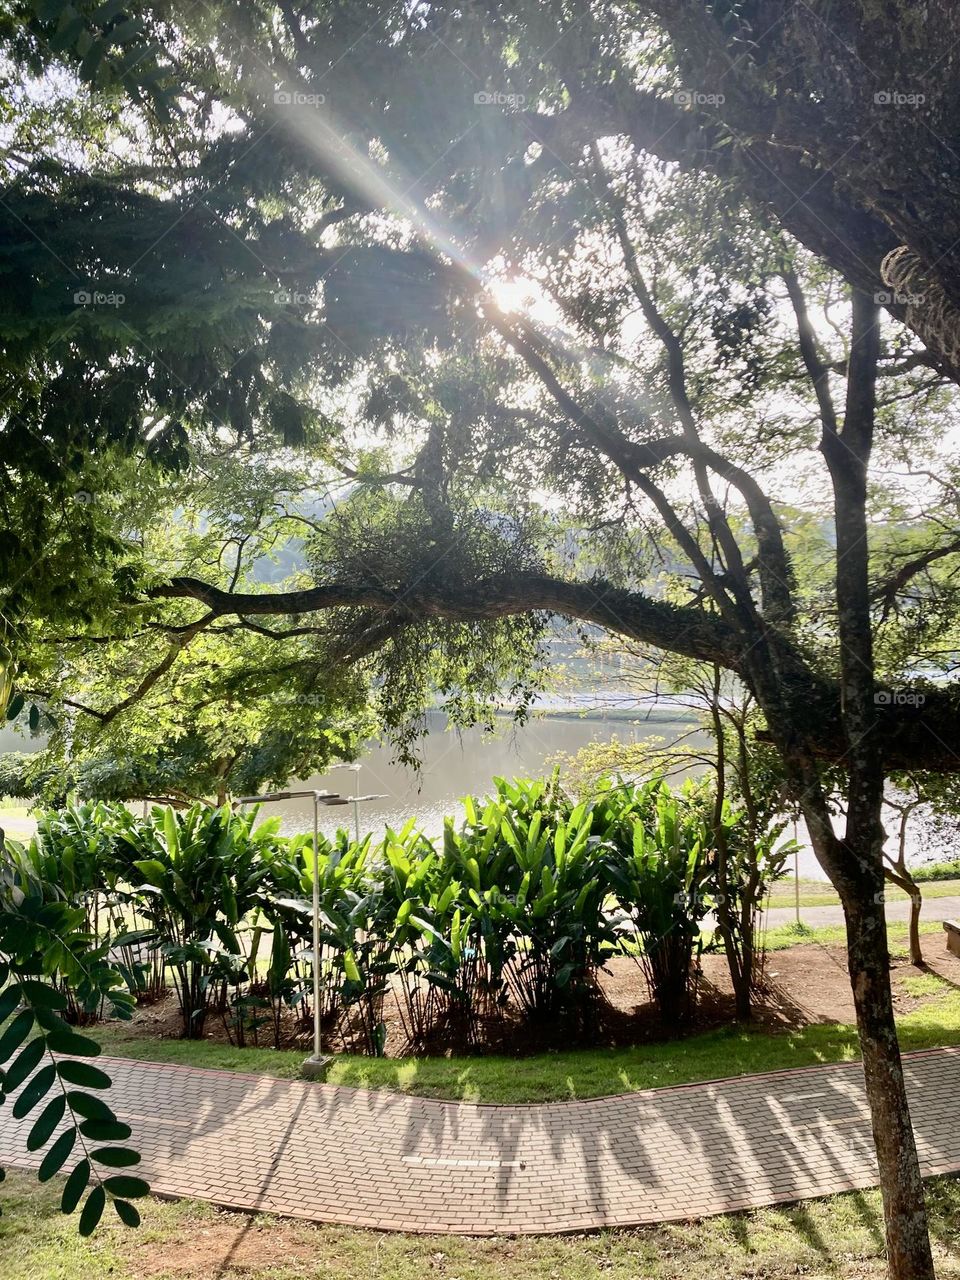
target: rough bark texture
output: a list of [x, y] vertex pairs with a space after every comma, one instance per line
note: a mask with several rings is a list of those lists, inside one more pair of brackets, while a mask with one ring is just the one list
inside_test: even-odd
[[935, 1275], [924, 1207], [924, 1194], [907, 1100], [892, 1004], [881, 880], [876, 903], [865, 902], [866, 893], [844, 903], [847, 927], [848, 963], [857, 1017], [857, 1024], [883, 1196], [889, 1272], [892, 1280], [932, 1280]]

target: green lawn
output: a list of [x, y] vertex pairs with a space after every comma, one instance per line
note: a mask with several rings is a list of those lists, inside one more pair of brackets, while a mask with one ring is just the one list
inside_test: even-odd
[[[143, 1225], [134, 1232], [121, 1227], [111, 1214], [91, 1241], [79, 1238], [75, 1222], [56, 1213], [58, 1185], [39, 1186], [25, 1175], [11, 1175], [0, 1189], [0, 1275], [11, 1280], [241, 1280], [519, 1280], [747, 1280], [782, 1280], [803, 1275], [815, 1280], [884, 1280], [879, 1193], [871, 1191], [809, 1201], [797, 1206], [708, 1219], [702, 1222], [565, 1237], [476, 1240], [437, 1236], [417, 1237], [374, 1233], [229, 1213], [191, 1202], [142, 1201]], [[940, 1280], [960, 1278], [960, 1183], [947, 1177], [928, 1182], [931, 1225]]]
[[[800, 907], [839, 905], [839, 897], [830, 883], [800, 878]], [[921, 882], [919, 887], [924, 901], [951, 896], [960, 896], [960, 878], [950, 880]], [[769, 906], [777, 908], [792, 908], [796, 902], [795, 881], [790, 878], [776, 882], [770, 891]], [[908, 896], [904, 891], [888, 883], [885, 888], [886, 901], [906, 901]]]
[[[732, 1028], [709, 1032], [677, 1041], [616, 1049], [579, 1050], [512, 1058], [496, 1056], [388, 1059], [338, 1055], [328, 1077], [334, 1083], [372, 1089], [389, 1089], [424, 1096], [496, 1103], [524, 1103], [587, 1097], [857, 1058], [855, 1027], [837, 1024], [815, 1024], [793, 1032], [773, 1033]], [[259, 1073], [288, 1078], [298, 1077], [304, 1052], [251, 1049], [240, 1050], [206, 1041], [195, 1042], [166, 1039], [124, 1039], [126, 1032], [100, 1026], [92, 1031], [107, 1053], [118, 1056]], [[918, 974], [915, 995], [936, 997], [899, 1020], [900, 1040], [905, 1051], [960, 1043], [960, 992], [934, 977]], [[832, 929], [803, 934], [805, 939], [834, 941]], [[897, 941], [902, 941], [902, 928], [893, 932]]]
[[[496, 1103], [521, 1103], [591, 1097], [737, 1075], [854, 1059], [857, 1055], [855, 1028], [846, 1025], [818, 1024], [788, 1034], [725, 1029], [670, 1042], [622, 1049], [579, 1050], [516, 1058], [498, 1057], [377, 1059], [347, 1055], [337, 1056], [328, 1078], [333, 1083], [373, 1089], [389, 1089], [424, 1096]], [[297, 1077], [304, 1053], [263, 1049], [236, 1050], [213, 1043], [166, 1040], [123, 1041], [105, 1029], [95, 1032], [107, 1053], [118, 1056], [258, 1073], [287, 1078]], [[954, 991], [900, 1019], [900, 1039], [905, 1051], [960, 1043], [960, 993]]]
[[[841, 924], [812, 928], [791, 923], [768, 929], [763, 940], [767, 951], [780, 951], [807, 942], [825, 945], [843, 945], [846, 940], [845, 927]], [[905, 943], [905, 926], [901, 921], [888, 926], [891, 954], [903, 956], [909, 955]], [[920, 923], [919, 931], [921, 936], [943, 936], [942, 921], [928, 920]]]

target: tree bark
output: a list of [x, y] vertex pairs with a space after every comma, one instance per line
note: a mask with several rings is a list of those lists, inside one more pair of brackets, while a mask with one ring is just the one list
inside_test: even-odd
[[845, 901], [849, 971], [853, 991], [866, 1089], [869, 1102], [883, 1199], [888, 1267], [891, 1280], [934, 1280], [935, 1274], [929, 1238], [923, 1188], [896, 1032], [889, 974], [889, 958], [882, 902], [865, 905], [859, 900]]

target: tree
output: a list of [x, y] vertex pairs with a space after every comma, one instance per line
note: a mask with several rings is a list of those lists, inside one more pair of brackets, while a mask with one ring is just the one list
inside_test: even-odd
[[[7, 327], [21, 335], [10, 368], [35, 367], [34, 385], [63, 405], [62, 364], [85, 375], [94, 406], [113, 407], [117, 380], [136, 389], [125, 419], [226, 430], [243, 445], [261, 424], [307, 422], [357, 489], [307, 545], [313, 581], [289, 591], [241, 590], [189, 572], [150, 584], [151, 623], [190, 644], [208, 627], [290, 615], [323, 656], [350, 653], [379, 687], [387, 724], [415, 719], [436, 687], [466, 719], [507, 675], [518, 693], [535, 679], [545, 614], [578, 620], [735, 673], [757, 701], [820, 860], [843, 900], [853, 992], [884, 1195], [890, 1276], [920, 1280], [933, 1274], [918, 1166], [896, 1041], [882, 904], [884, 776], [905, 766], [954, 771], [960, 746], [954, 690], [916, 681], [883, 642], [883, 600], [909, 592], [933, 562], [956, 566], [955, 458], [945, 455], [956, 303], [955, 167], [927, 118], [878, 111], [875, 61], [910, 80], [936, 59], [958, 19], [939, 3], [940, 28], [905, 20], [900, 6], [817, 5], [819, 24], [769, 5], [651, 4], [647, 28], [600, 4], [586, 13], [548, 2], [510, 12], [398, 6], [210, 6], [177, 28], [176, 61], [195, 97], [171, 128], [184, 157], [176, 168], [158, 162], [168, 135], [149, 129], [140, 176], [99, 161], [92, 186], [65, 172], [25, 168], [5, 194], [5, 207], [53, 238], [61, 271], [10, 217], [7, 267], [16, 277], [35, 253], [51, 290], [93, 260], [107, 281], [118, 268], [117, 227], [127, 227], [125, 263], [141, 250], [132, 338], [99, 320], [72, 337], [47, 293], [17, 299]], [[900, 483], [901, 523], [932, 515], [942, 531], [911, 559], [890, 533], [876, 537], [873, 485], [932, 464], [938, 477], [932, 500]], [[811, 614], [797, 594], [784, 468], [813, 519], [828, 522], [826, 587]], [[485, 284], [520, 271], [534, 284], [555, 331], [497, 305]], [[595, 536], [603, 575], [570, 576], [552, 506]], [[681, 561], [692, 587], [681, 605], [642, 590], [645, 571], [664, 545]], [[821, 774], [824, 760], [843, 764], [845, 825], [837, 823]], [[936, 665], [936, 626], [921, 618], [911, 647]], [[14, 411], [42, 425], [48, 401], [37, 395]], [[924, 340], [881, 322], [878, 298]], [[387, 469], [370, 466], [371, 438], [389, 444]], [[180, 301], [203, 268], [193, 322]], [[228, 112], [230, 128], [208, 128], [210, 101]], [[946, 53], [940, 77], [948, 89], [959, 60]], [[955, 602], [933, 588], [939, 614], [955, 616]], [[183, 296], [162, 291], [176, 271]], [[156, 5], [147, 22], [172, 20]]]

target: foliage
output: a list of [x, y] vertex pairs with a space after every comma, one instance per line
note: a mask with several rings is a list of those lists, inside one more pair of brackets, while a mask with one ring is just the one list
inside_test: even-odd
[[[320, 925], [317, 961], [321, 1025], [376, 1056], [384, 1051], [384, 1002], [395, 998], [410, 1047], [483, 1045], [495, 1020], [507, 1015], [563, 1026], [573, 1038], [591, 1036], [602, 1010], [597, 971], [619, 951], [639, 960], [665, 1021], [675, 1026], [684, 1020], [703, 920], [717, 903], [716, 846], [709, 787], [691, 782], [674, 791], [660, 778], [642, 785], [606, 782], [590, 800], [571, 801], [555, 776], [545, 781], [497, 780], [494, 795], [465, 799], [463, 821], [446, 820], [442, 842], [430, 841], [411, 822], [374, 844], [369, 836], [357, 844], [343, 832], [318, 844]], [[106, 945], [123, 952], [130, 988], [146, 998], [170, 973], [180, 1002], [183, 1037], [200, 1038], [211, 1010], [222, 1017], [235, 1043], [259, 1042], [261, 1027], [269, 1023], [276, 1047], [283, 1042], [290, 1010], [295, 1028], [308, 1026], [313, 1002], [313, 838], [279, 836], [277, 819], [258, 824], [256, 814], [196, 806], [184, 812], [156, 807], [144, 818], [103, 802], [44, 815], [36, 839], [23, 856], [47, 874], [55, 874]], [[727, 806], [723, 818], [730, 832], [743, 820]]]
[[79, 1219], [80, 1234], [89, 1235], [96, 1227], [107, 1203], [111, 1201], [121, 1221], [132, 1226], [140, 1221], [132, 1201], [150, 1190], [144, 1180], [123, 1171], [139, 1163], [139, 1155], [124, 1144], [131, 1133], [99, 1095], [110, 1086], [110, 1076], [87, 1060], [100, 1054], [100, 1045], [67, 1025], [68, 999], [57, 984], [67, 984], [77, 1005], [92, 1012], [107, 1000], [116, 1016], [129, 1018], [133, 1001], [108, 957], [109, 946], [89, 934], [84, 910], [74, 905], [55, 879], [44, 878], [48, 870], [19, 845], [7, 841], [0, 855], [0, 1067], [0, 1103], [10, 1102], [14, 1118], [34, 1117], [26, 1142], [29, 1152], [45, 1150], [37, 1175], [42, 1183], [61, 1171], [75, 1155], [60, 1200], [62, 1210], [70, 1214], [83, 1203]]
[[608, 790], [603, 799], [612, 851], [609, 866], [609, 880], [619, 903], [636, 936], [636, 953], [647, 975], [651, 991], [665, 1023], [679, 1025], [689, 1012], [692, 965], [700, 947], [701, 920], [711, 906], [709, 872], [713, 833], [702, 803], [702, 791], [687, 783], [676, 795], [665, 784], [654, 780], [636, 794], [618, 788]]
[[200, 1039], [209, 1007], [244, 964], [240, 933], [262, 894], [267, 872], [261, 850], [276, 835], [277, 819], [253, 829], [254, 815], [196, 805], [178, 817], [171, 808], [156, 809], [144, 820], [119, 807], [111, 812], [112, 853], [108, 866], [111, 872], [128, 882], [141, 900], [141, 911], [149, 923], [176, 986], [185, 1036]]

